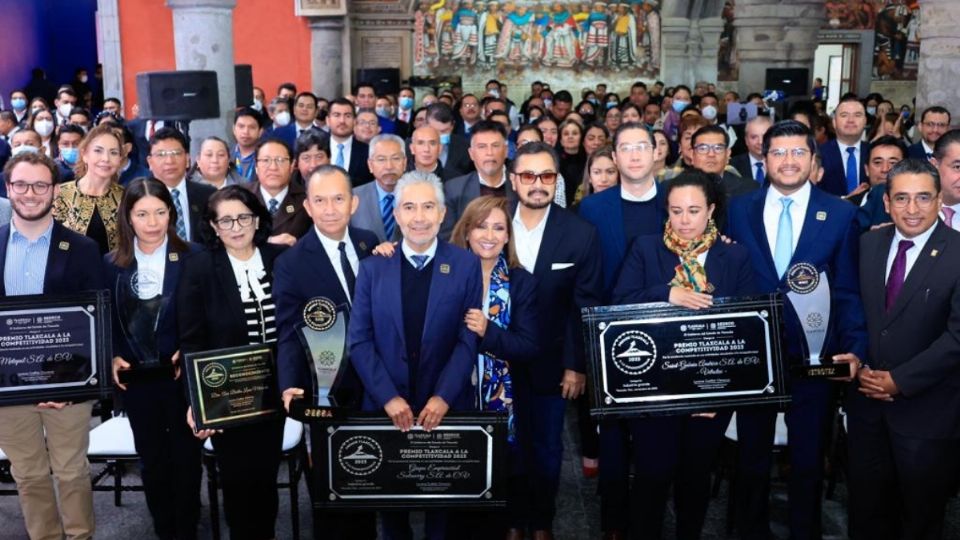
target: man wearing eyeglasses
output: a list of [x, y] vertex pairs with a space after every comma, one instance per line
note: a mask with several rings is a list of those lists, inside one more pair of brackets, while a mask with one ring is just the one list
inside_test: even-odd
[[258, 180], [244, 185], [254, 193], [270, 214], [272, 219], [271, 236], [267, 239], [271, 243], [292, 246], [309, 229], [310, 219], [304, 207], [305, 193], [304, 187], [290, 181], [296, 166], [292, 158], [292, 151], [284, 139], [268, 138], [258, 144], [256, 152], [256, 172]]
[[908, 157], [918, 159], [924, 159], [929, 160], [933, 157], [934, 151], [934, 147], [938, 139], [950, 128], [951, 116], [950, 111], [941, 106], [931, 106], [923, 111], [918, 128], [922, 139], [908, 147]]
[[[866, 358], [866, 333], [857, 272], [859, 227], [856, 220], [856, 207], [813, 186], [810, 181], [816, 146], [811, 130], [797, 121], [787, 120], [773, 125], [764, 135], [763, 149], [769, 186], [731, 200], [726, 235], [750, 251], [757, 293], [788, 293], [791, 272], [801, 268], [801, 262], [826, 275], [828, 289], [829, 328], [821, 354], [836, 363], [850, 363], [853, 376], [860, 359]], [[788, 366], [798, 365], [810, 354], [797, 312], [790, 304], [784, 308], [785, 333], [784, 350], [792, 401], [786, 412], [791, 472], [789, 482], [789, 521], [792, 539], [820, 539], [823, 455], [828, 422], [833, 416], [836, 383], [826, 379], [804, 378], [794, 375]], [[737, 409], [738, 462], [735, 499], [737, 525], [741, 539], [769, 539], [769, 483], [777, 408], [757, 406]]]
[[368, 166], [376, 181], [354, 188], [353, 192], [359, 200], [359, 207], [351, 220], [351, 226], [372, 231], [381, 242], [399, 240], [402, 236], [394, 216], [396, 205], [394, 193], [398, 181], [406, 169], [405, 143], [400, 137], [390, 134], [382, 134], [374, 137], [371, 141]]
[[[728, 198], [733, 197], [754, 191], [760, 187], [757, 182], [741, 177], [734, 167], [728, 165], [731, 152], [729, 146], [730, 140], [727, 130], [717, 125], [713, 124], [701, 128], [694, 133], [691, 139], [691, 145], [693, 149], [693, 166], [705, 172], [717, 175], [721, 178], [721, 185]], [[725, 216], [718, 216], [718, 227], [722, 228]]]
[[183, 134], [173, 127], [162, 127], [150, 138], [150, 149], [147, 162], [153, 176], [166, 185], [172, 197], [177, 215], [175, 224], [177, 235], [184, 240], [197, 242], [201, 239], [200, 234], [201, 218], [206, 208], [208, 199], [217, 190], [211, 186], [197, 182], [186, 181], [186, 172], [189, 165], [189, 157], [187, 153], [188, 144]]
[[[30, 538], [56, 538], [91, 539], [95, 531], [89, 463], [86, 458], [89, 428], [93, 402], [70, 403], [60, 402], [46, 403], [0, 407], [0, 447], [11, 463], [27, 532]], [[43, 154], [31, 152], [16, 155], [5, 166], [6, 185], [14, 211], [12, 222], [0, 228], [0, 271], [3, 277], [0, 297], [34, 294], [64, 294], [104, 288], [99, 264], [99, 250], [95, 242], [62, 226], [52, 218], [52, 208], [58, 172], [56, 164]]]
[[511, 172], [511, 186], [519, 201], [513, 220], [514, 245], [519, 263], [536, 277], [541, 358], [531, 364], [513, 366], [515, 393], [528, 397], [529, 408], [517, 409], [517, 424], [530, 426], [530, 436], [524, 449], [525, 469], [529, 477], [528, 520], [535, 540], [551, 539], [563, 447], [561, 435], [566, 401], [583, 395], [586, 381], [586, 370], [580, 309], [600, 305], [603, 286], [600, 248], [596, 228], [571, 212], [553, 203], [559, 171], [559, 161], [554, 149], [543, 142], [531, 142], [519, 148]]
[[960, 451], [960, 374], [956, 360], [960, 355], [960, 273], [960, 234], [939, 223], [941, 177], [926, 158], [902, 160], [890, 170], [883, 199], [894, 225], [863, 234], [860, 245], [860, 282], [870, 346], [869, 358], [847, 392], [851, 535], [855, 538], [889, 538], [936, 539], [942, 538], [945, 506], [955, 489]]

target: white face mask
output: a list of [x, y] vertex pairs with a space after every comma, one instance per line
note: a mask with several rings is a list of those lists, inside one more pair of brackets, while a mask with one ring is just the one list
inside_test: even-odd
[[714, 120], [717, 116], [718, 111], [714, 106], [708, 105], [703, 108], [701, 112], [702, 116], [707, 120]]
[[262, 101], [258, 99], [254, 99], [252, 106], [255, 110], [262, 111], [263, 105]]
[[88, 81], [88, 77], [87, 75], [83, 75], [79, 77], [79, 81], [82, 83], [87, 83]]
[[58, 106], [58, 111], [60, 115], [64, 118], [68, 118], [73, 109], [73, 105], [69, 103], [63, 103]]
[[277, 125], [282, 127], [287, 125], [290, 123], [291, 119], [290, 113], [286, 111], [282, 111], [275, 114], [274, 121]]
[[40, 149], [31, 145], [21, 145], [14, 148], [11, 151], [12, 156], [16, 156], [20, 154], [27, 153], [38, 153]]
[[52, 121], [48, 120], [37, 120], [34, 124], [34, 130], [42, 137], [46, 137], [50, 135], [53, 131], [54, 127]]

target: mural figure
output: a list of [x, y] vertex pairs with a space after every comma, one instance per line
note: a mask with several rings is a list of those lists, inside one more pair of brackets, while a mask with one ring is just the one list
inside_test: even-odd
[[478, 14], [473, 8], [474, 0], [463, 0], [459, 10], [453, 14], [452, 23], [454, 29], [451, 59], [461, 64], [475, 64], [477, 60], [477, 50], [479, 42], [478, 31]]
[[496, 53], [503, 24], [503, 20], [498, 1], [491, 1], [487, 3], [487, 11], [481, 14], [479, 27], [481, 35], [479, 54], [479, 63], [490, 67], [496, 63]]
[[544, 40], [544, 48], [542, 61], [544, 65], [569, 68], [574, 66], [581, 57], [581, 52], [577, 26], [571, 14], [560, 2], [556, 2], [553, 6], [547, 33]]
[[585, 43], [584, 63], [590, 66], [601, 66], [607, 64], [607, 52], [609, 45], [609, 37], [606, 7], [604, 2], [595, 2], [592, 10], [588, 16]]
[[527, 6], [518, 6], [515, 11], [508, 14], [504, 23], [497, 48], [496, 57], [503, 60], [505, 65], [516, 67], [521, 67], [529, 63], [533, 57], [530, 42], [530, 37], [533, 30], [533, 13], [528, 11]]
[[637, 62], [638, 57], [637, 50], [637, 27], [635, 17], [628, 4], [622, 3], [617, 6], [617, 14], [613, 21], [613, 26], [610, 55], [610, 64], [617, 72]]
[[908, 6], [904, 0], [884, 0], [882, 6], [878, 6], [876, 20], [875, 55], [873, 75], [874, 79], [893, 80], [912, 80], [916, 78], [919, 56], [919, 6]]

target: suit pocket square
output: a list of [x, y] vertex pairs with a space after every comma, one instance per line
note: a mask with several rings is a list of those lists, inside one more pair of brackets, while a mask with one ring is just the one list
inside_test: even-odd
[[552, 263], [551, 268], [551, 270], [563, 270], [574, 266], [574, 263]]

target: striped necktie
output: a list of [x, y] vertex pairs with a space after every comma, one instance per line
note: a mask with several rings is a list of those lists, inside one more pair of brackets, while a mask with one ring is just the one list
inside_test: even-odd
[[384, 226], [384, 230], [387, 241], [391, 240], [394, 235], [396, 227], [396, 222], [393, 214], [394, 208], [394, 195], [387, 193], [381, 201], [381, 215]]
[[176, 231], [178, 236], [183, 240], [188, 241], [185, 222], [185, 216], [179, 195], [180, 195], [179, 189], [173, 188], [171, 193], [177, 215], [176, 222]]

